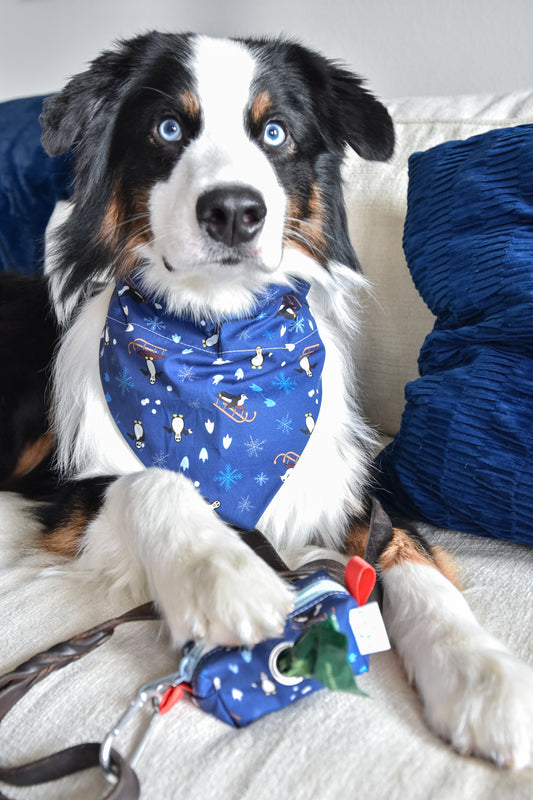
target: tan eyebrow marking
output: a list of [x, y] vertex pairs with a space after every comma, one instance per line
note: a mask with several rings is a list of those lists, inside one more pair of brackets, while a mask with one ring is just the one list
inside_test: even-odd
[[256, 95], [252, 103], [251, 110], [251, 118], [254, 124], [258, 124], [268, 113], [272, 107], [272, 100], [268, 91], [265, 90]]
[[182, 104], [184, 112], [192, 117], [200, 117], [200, 105], [197, 97], [191, 90], [185, 90], [180, 93], [180, 100]]

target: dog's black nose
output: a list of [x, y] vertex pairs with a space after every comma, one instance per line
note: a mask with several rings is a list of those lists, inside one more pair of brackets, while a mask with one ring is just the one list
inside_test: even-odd
[[209, 235], [212, 239], [230, 246], [234, 246], [251, 241], [262, 229], [266, 214], [266, 207], [262, 196], [253, 188], [234, 185], [211, 189], [199, 197], [196, 208], [196, 213], [199, 224]]

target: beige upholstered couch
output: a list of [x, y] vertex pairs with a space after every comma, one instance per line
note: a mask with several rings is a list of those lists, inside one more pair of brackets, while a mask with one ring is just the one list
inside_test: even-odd
[[[370, 699], [323, 691], [241, 730], [232, 729], [184, 701], [158, 723], [138, 765], [143, 799], [162, 800], [173, 798], [212, 798], [216, 800], [339, 800], [353, 797], [368, 800], [529, 800], [533, 795], [533, 771], [511, 774], [477, 759], [458, 756], [426, 727], [418, 697], [409, 684], [394, 651], [371, 656], [370, 671], [359, 680]], [[384, 436], [392, 437], [400, 424], [404, 384], [417, 375], [417, 352], [433, 320], [411, 283], [402, 252], [401, 240], [406, 204], [408, 154], [450, 139], [462, 139], [489, 129], [533, 121], [533, 91], [502, 96], [415, 98], [388, 103], [396, 124], [398, 143], [394, 160], [388, 165], [364, 163], [354, 157], [347, 162], [345, 175], [350, 227], [363, 268], [373, 285], [373, 293], [365, 298], [358, 365], [368, 416]], [[100, 739], [119, 717], [139, 685], [174, 669], [177, 661], [157, 623], [141, 623], [120, 631], [102, 648], [35, 687], [0, 726], [0, 762], [19, 763], [76, 742]], [[12, 537], [9, 515], [0, 520], [0, 672], [4, 672], [32, 654], [127, 608], [127, 602], [114, 602], [63, 575], [42, 575], [29, 563], [14, 562], [4, 541]], [[452, 532], [432, 531], [429, 536], [451, 550], [459, 560], [467, 597], [482, 623], [533, 665], [533, 551], [526, 547]], [[14, 798], [89, 798], [103, 796], [107, 786], [96, 770], [50, 785], [7, 792]]]

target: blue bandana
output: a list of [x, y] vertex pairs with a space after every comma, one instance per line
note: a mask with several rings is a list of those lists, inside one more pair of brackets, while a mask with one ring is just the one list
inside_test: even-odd
[[186, 474], [226, 522], [251, 530], [296, 465], [314, 429], [321, 403], [321, 379], [325, 350], [306, 300], [309, 286], [300, 282], [295, 290], [273, 285], [258, 298], [251, 315], [214, 324], [168, 314], [161, 304], [146, 299], [132, 280], [116, 288], [111, 298], [100, 359], [101, 380], [111, 414], [122, 435], [143, 464], [175, 470]]

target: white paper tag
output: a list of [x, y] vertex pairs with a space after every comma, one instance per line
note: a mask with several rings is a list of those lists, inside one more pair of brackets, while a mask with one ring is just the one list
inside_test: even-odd
[[352, 609], [349, 615], [349, 621], [357, 643], [361, 655], [366, 655], [387, 650], [391, 647], [382, 617], [377, 602], [372, 602], [365, 605]]

